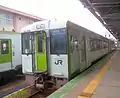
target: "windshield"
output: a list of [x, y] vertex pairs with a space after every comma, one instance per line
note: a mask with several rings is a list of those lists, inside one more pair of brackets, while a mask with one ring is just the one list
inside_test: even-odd
[[32, 53], [32, 41], [31, 40], [33, 36], [32, 37], [32, 33], [23, 33], [22, 36], [22, 54], [27, 54]]
[[66, 43], [67, 39], [66, 41], [66, 35], [65, 28], [61, 29], [56, 29], [50, 30], [50, 48], [51, 54], [66, 54], [67, 50], [66, 52], [66, 45], [67, 47]]

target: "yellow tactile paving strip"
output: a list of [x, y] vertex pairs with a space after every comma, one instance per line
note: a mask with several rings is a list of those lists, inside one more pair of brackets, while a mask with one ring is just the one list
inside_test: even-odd
[[101, 81], [105, 73], [108, 69], [111, 62], [112, 57], [115, 57], [113, 56], [117, 54], [115, 53], [108, 62], [104, 65], [100, 71], [96, 76], [95, 79], [90, 82], [90, 83], [84, 90], [80, 95], [80, 96], [77, 97], [80, 98], [91, 98], [91, 97], [93, 94], [95, 90]]

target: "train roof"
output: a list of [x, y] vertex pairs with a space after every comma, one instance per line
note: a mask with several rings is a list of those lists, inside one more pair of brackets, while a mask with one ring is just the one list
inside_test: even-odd
[[92, 32], [90, 33], [94, 33], [100, 36], [105, 39], [109, 39], [107, 38], [106, 38], [103, 36], [94, 32], [83, 27], [72, 22], [68, 21], [54, 20], [43, 20], [41, 21], [35, 22], [32, 24], [26, 26], [21, 29], [21, 33], [27, 32], [31, 32], [43, 30], [54, 29], [60, 28], [64, 28], [68, 25], [67, 24], [75, 27], [76, 28], [82, 28], [87, 29], [85, 30]]
[[21, 30], [22, 33], [27, 32], [32, 32], [42, 30], [54, 29], [61, 28], [65, 28], [66, 26], [67, 21], [58, 21], [54, 20], [56, 21], [52, 20], [45, 20], [37, 22], [36, 22], [27, 26], [23, 27]]

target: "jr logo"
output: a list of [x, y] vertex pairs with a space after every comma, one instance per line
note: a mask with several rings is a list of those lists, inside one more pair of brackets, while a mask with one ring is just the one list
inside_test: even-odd
[[54, 63], [57, 65], [59, 65], [59, 64], [63, 65], [63, 61], [62, 60], [58, 60]]

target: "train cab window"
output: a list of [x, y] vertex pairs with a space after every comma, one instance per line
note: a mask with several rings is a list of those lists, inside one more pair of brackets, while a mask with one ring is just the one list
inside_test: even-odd
[[66, 51], [67, 45], [66, 41], [67, 43], [66, 36], [65, 28], [61, 29], [63, 28], [60, 29], [56, 29], [50, 30], [50, 50], [51, 54], [66, 54], [67, 50]]
[[22, 36], [22, 52], [23, 54], [27, 54], [31, 53], [31, 49], [32, 45], [31, 40], [32, 35], [29, 33], [23, 33]]
[[1, 54], [9, 54], [9, 41], [7, 40], [2, 40], [1, 43]]

